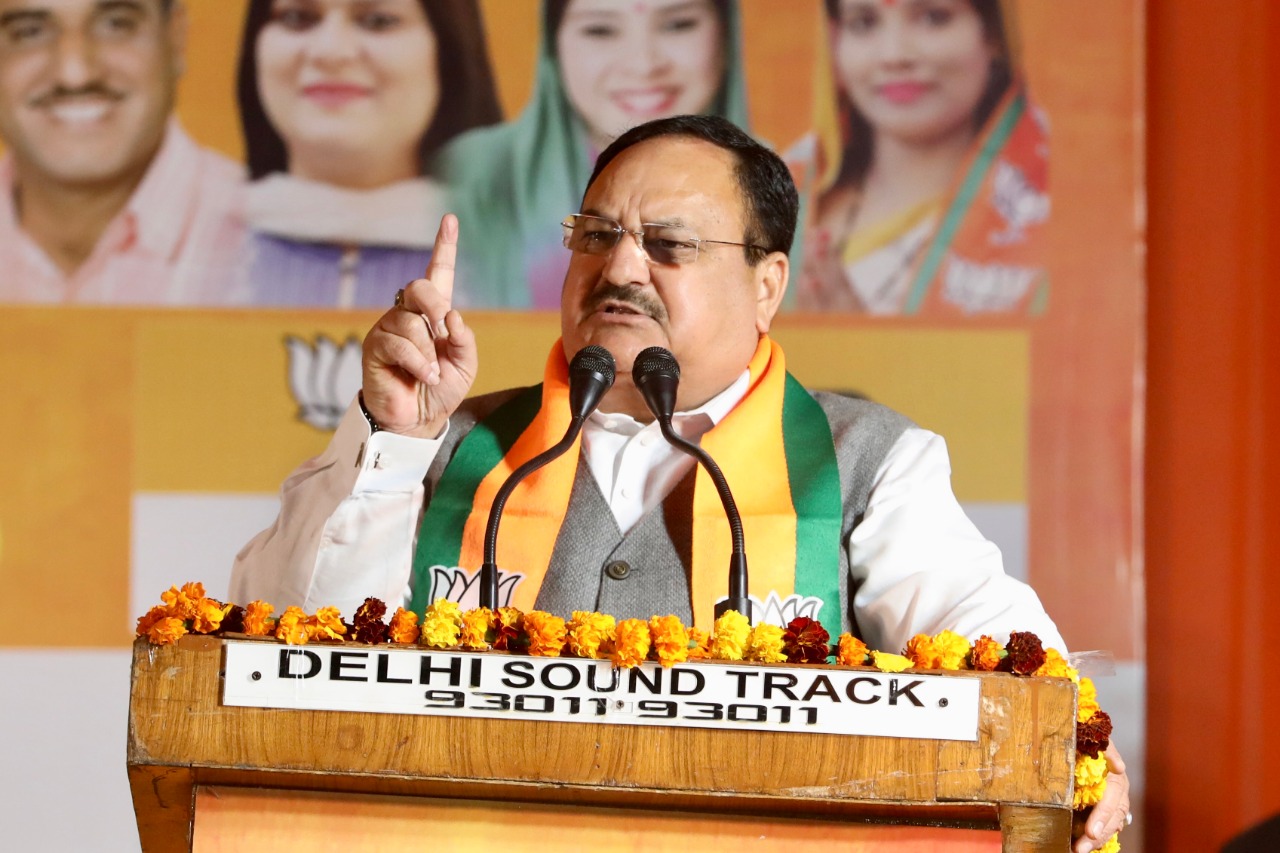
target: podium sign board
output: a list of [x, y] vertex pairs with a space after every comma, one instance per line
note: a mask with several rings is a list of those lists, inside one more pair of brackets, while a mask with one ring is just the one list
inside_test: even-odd
[[[496, 802], [768, 816], [842, 822], [861, 821], [999, 828], [1005, 850], [1069, 850], [1074, 753], [1075, 686], [1064, 679], [1016, 678], [1001, 674], [929, 675], [942, 681], [975, 682], [980, 692], [975, 740], [960, 740], [661, 725], [617, 725], [508, 717], [386, 713], [237, 706], [221, 701], [231, 680], [264, 670], [227, 668], [230, 643], [209, 637], [187, 637], [172, 647], [135, 643], [127, 762], [144, 851], [191, 850], [198, 786], [230, 786], [351, 795], [394, 795]], [[340, 673], [377, 675], [379, 647], [317, 645], [304, 648], [324, 654], [334, 649], [371, 654], [360, 667], [343, 657]], [[800, 671], [828, 673], [843, 685], [856, 676], [888, 677], [864, 668], [804, 667]], [[253, 642], [261, 648], [279, 670], [281, 645]], [[493, 653], [494, 662], [534, 659]], [[407, 678], [388, 659], [386, 676]], [[413, 684], [425, 704], [426, 690], [451, 689]], [[897, 689], [923, 676], [908, 671]], [[466, 683], [467, 659], [457, 658]]]

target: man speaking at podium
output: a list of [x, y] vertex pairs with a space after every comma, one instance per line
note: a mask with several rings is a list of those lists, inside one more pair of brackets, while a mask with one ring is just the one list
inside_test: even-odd
[[[784, 354], [767, 336], [786, 289], [798, 204], [794, 185], [782, 160], [730, 123], [715, 117], [683, 116], [643, 124], [622, 135], [600, 155], [579, 211], [562, 224], [572, 256], [561, 298], [561, 341], [552, 348], [542, 386], [465, 399], [479, 367], [475, 337], [451, 303], [458, 222], [443, 220], [427, 276], [409, 284], [364, 340], [362, 400], [350, 408], [326, 451], [297, 470], [283, 485], [280, 517], [239, 554], [233, 572], [231, 600], [353, 610], [368, 596], [422, 606], [441, 594], [475, 606], [478, 533], [504, 472], [558, 441], [568, 418], [565, 389], [568, 359], [587, 345], [602, 345], [617, 360], [617, 379], [583, 429], [580, 446], [525, 481], [508, 502], [497, 562], [502, 568], [499, 603], [571, 616], [572, 610], [600, 610], [621, 618], [673, 613], [689, 623], [709, 626], [714, 601], [724, 595], [729, 533], [719, 502], [690, 457], [667, 444], [630, 375], [636, 354], [653, 345], [669, 349], [682, 367], [673, 427], [709, 452], [723, 469], [744, 517], [754, 619], [775, 622], [806, 614], [860, 634], [871, 648], [900, 651], [912, 635], [951, 629], [971, 637], [1032, 630], [1050, 647], [1066, 648], [1032, 589], [1004, 574], [999, 552], [966, 518], [951, 491], [949, 461], [942, 439], [880, 405], [802, 390], [785, 372]], [[1112, 835], [1128, 810], [1126, 783], [1111, 785], [1090, 821], [1104, 824], [1081, 844]], [[475, 250], [484, 251], [484, 223], [465, 223]]]

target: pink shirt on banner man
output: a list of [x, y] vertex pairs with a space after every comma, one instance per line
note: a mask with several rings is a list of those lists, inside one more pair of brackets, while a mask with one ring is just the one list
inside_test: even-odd
[[160, 150], [128, 203], [106, 228], [88, 259], [70, 275], [64, 274], [21, 227], [15, 207], [12, 156], [0, 160], [0, 271], [0, 302], [160, 305], [220, 305], [241, 302], [234, 289], [244, 234], [241, 197], [244, 178], [241, 167], [226, 157], [198, 146], [174, 121], [170, 121]]

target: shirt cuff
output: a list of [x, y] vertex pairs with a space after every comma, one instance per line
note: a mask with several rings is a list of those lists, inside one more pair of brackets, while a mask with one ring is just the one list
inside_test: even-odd
[[353, 401], [339, 426], [334, 443], [341, 446], [357, 447], [354, 464], [358, 471], [352, 490], [353, 494], [364, 492], [411, 492], [421, 487], [428, 471], [450, 429], [448, 425], [438, 438], [428, 439], [411, 437], [383, 430], [373, 433], [358, 403]]

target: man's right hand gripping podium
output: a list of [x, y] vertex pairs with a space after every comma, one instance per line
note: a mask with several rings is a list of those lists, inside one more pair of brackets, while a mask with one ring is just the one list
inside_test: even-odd
[[[550, 349], [542, 385], [466, 398], [479, 368], [475, 335], [452, 305], [459, 222], [445, 216], [426, 277], [408, 284], [364, 340], [361, 389], [324, 454], [303, 464], [283, 485], [280, 517], [236, 557], [230, 599], [354, 611], [368, 595], [421, 609], [440, 596], [477, 606], [487, 518], [506, 473], [571, 433], [569, 360], [589, 345], [605, 348], [617, 364], [617, 376], [567, 452], [526, 479], [505, 503], [496, 603], [570, 617], [573, 611], [600, 611], [621, 619], [674, 613], [686, 623], [710, 628], [730, 560], [730, 527], [713, 477], [667, 436], [693, 443], [715, 459], [732, 491], [750, 561], [750, 618], [783, 624], [802, 614], [860, 636], [870, 647], [897, 652], [916, 634], [954, 630], [971, 638], [1030, 630], [1061, 651], [1067, 647], [1032, 589], [1004, 573], [1000, 553], [965, 516], [951, 490], [949, 457], [942, 439], [879, 404], [805, 389], [786, 372], [784, 352], [767, 334], [785, 293], [798, 208], [796, 188], [783, 161], [729, 122], [715, 117], [681, 116], [640, 125], [618, 138], [599, 156], [579, 211], [562, 222], [571, 262], [561, 292], [561, 338]], [[651, 346], [667, 349], [678, 363], [673, 410], [665, 431], [631, 372], [638, 355]], [[1094, 849], [1124, 825], [1129, 805], [1123, 764], [1111, 747], [1113, 774], [1076, 850]], [[469, 240], [484, 244], [483, 223], [467, 223]]]

